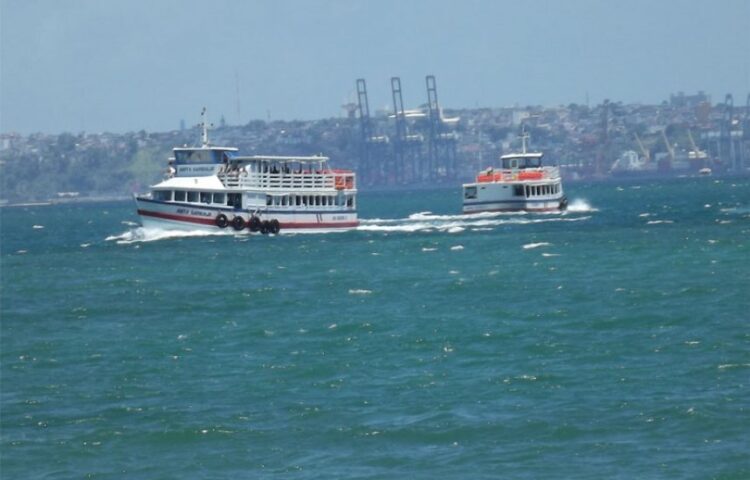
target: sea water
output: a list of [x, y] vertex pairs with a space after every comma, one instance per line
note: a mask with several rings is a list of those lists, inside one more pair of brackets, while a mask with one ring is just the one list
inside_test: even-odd
[[360, 228], [345, 233], [248, 235], [147, 231], [139, 227], [132, 202], [3, 208], [2, 215], [0, 475], [3, 479], [132, 478], [360, 478], [525, 478], [750, 478], [750, 178], [707, 178], [566, 185], [571, 208], [563, 214], [460, 214], [460, 189], [360, 193]]

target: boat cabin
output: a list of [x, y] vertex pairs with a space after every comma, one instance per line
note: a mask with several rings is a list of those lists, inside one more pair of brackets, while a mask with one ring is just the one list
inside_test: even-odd
[[525, 154], [513, 154], [501, 156], [502, 169], [509, 170], [536, 168], [542, 168], [542, 153], [527, 153]]
[[173, 149], [174, 157], [174, 164], [177, 165], [214, 164], [218, 164], [227, 163], [237, 150], [233, 148], [220, 148], [211, 147], [207, 148], [177, 148]]
[[237, 152], [237, 148], [221, 147], [213, 147], [206, 146], [198, 148], [190, 148], [186, 147], [173, 149], [173, 157], [169, 159], [170, 173], [179, 176], [202, 176], [213, 175], [223, 166], [228, 165]]

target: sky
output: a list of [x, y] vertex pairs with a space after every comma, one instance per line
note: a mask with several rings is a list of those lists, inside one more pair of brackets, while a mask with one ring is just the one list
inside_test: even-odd
[[750, 0], [124, 0], [0, 0], [0, 133], [23, 133], [167, 131], [199, 123], [203, 106], [214, 124], [223, 116], [228, 124], [244, 124], [251, 120], [307, 120], [344, 116], [343, 104], [356, 101], [356, 78], [366, 79], [371, 111], [392, 107], [390, 77], [400, 76], [405, 108], [416, 108], [427, 101], [425, 75], [435, 75], [440, 106], [447, 108], [461, 108], [600, 103], [605, 99], [627, 103], [659, 104], [674, 93], [706, 91], [717, 104], [730, 92], [736, 106], [745, 104], [750, 87]]

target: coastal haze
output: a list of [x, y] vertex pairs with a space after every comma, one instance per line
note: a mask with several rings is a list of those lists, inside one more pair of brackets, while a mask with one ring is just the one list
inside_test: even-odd
[[488, 1], [455, 2], [443, 0], [356, 2], [343, 1], [215, 2], [186, 1], [70, 2], [1, 0], [2, 44], [2, 133], [29, 133], [161, 131], [175, 130], [183, 119], [190, 125], [198, 122], [197, 113], [204, 104], [217, 121], [222, 114], [229, 124], [244, 124], [253, 119], [308, 120], [342, 116], [341, 105], [355, 99], [354, 78], [368, 78], [373, 109], [391, 107], [390, 76], [402, 77], [407, 105], [422, 104], [423, 79], [428, 73], [438, 77], [442, 104], [449, 108], [584, 104], [598, 105], [605, 99], [627, 103], [657, 104], [677, 92], [707, 91], [718, 102], [729, 92], [742, 101], [750, 88], [748, 65], [750, 54], [750, 3], [744, 0], [651, 2], [547, 1], [514, 2]]

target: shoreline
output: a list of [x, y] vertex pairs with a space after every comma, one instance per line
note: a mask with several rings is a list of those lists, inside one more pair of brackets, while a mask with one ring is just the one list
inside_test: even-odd
[[[640, 181], [670, 181], [700, 178], [713, 179], [745, 178], [750, 176], [750, 172], [722, 172], [709, 175], [692, 174], [678, 175], [640, 175], [606, 176], [599, 178], [592, 177], [580, 178], [563, 178], [564, 185], [575, 185], [589, 183], [632, 183]], [[91, 196], [71, 198], [60, 198], [44, 200], [0, 203], [0, 208], [48, 206], [64, 204], [108, 202], [122, 202], [131, 200], [133, 196], [118, 195], [116, 196]], [[420, 183], [406, 186], [402, 185], [367, 187], [358, 189], [358, 193], [370, 193], [404, 191], [419, 191], [437, 189], [460, 189], [465, 181], [461, 180], [454, 184], [441, 182], [432, 184]]]
[[133, 197], [125, 196], [95, 196], [91, 197], [68, 198], [58, 199], [54, 199], [35, 201], [1, 203], [0, 208], [25, 207], [48, 206], [63, 204], [88, 203], [129, 201]]

